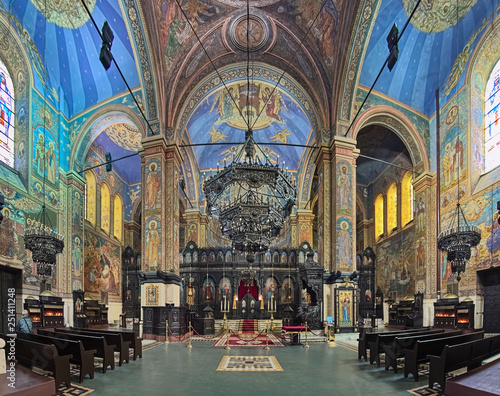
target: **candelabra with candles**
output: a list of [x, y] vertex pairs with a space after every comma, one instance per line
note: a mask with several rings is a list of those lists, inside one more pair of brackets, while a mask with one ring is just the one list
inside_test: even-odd
[[223, 320], [223, 328], [226, 332], [227, 340], [226, 344], [225, 349], [228, 350], [230, 349], [229, 344], [229, 336], [230, 338], [229, 329], [229, 325], [227, 319], [227, 315], [230, 311], [230, 308], [229, 301], [227, 298], [227, 296], [223, 296], [223, 298], [221, 301], [221, 311], [224, 315]]
[[274, 313], [276, 313], [276, 300], [275, 300], [273, 295], [272, 294], [270, 298], [268, 301], [268, 311], [271, 315], [270, 320], [270, 328], [272, 332], [274, 329], [274, 322], [273, 324], [274, 318]]

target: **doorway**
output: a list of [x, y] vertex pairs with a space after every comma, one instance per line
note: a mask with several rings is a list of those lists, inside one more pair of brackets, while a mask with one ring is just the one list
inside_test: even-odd
[[[22, 272], [23, 271], [4, 267], [0, 267], [0, 316], [1, 314], [0, 331], [4, 334], [9, 333], [9, 319], [13, 321], [10, 319], [9, 310], [12, 315], [12, 309], [16, 310], [21, 304], [21, 280]], [[15, 317], [14, 326], [17, 322], [17, 317]]]
[[483, 323], [483, 328], [486, 333], [500, 333], [500, 267], [486, 270], [478, 271], [478, 275], [483, 286], [484, 296]]

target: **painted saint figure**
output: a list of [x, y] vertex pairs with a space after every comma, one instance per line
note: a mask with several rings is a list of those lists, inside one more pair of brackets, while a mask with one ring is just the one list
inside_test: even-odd
[[349, 209], [349, 201], [351, 190], [351, 182], [348, 173], [347, 174], [348, 169], [346, 165], [341, 165], [341, 171], [338, 177], [338, 200], [341, 209]]
[[149, 222], [149, 228], [146, 234], [146, 266], [150, 269], [154, 269], [159, 267], [159, 253], [160, 237], [159, 233], [157, 229], [157, 222], [153, 220]]
[[159, 174], [157, 170], [157, 164], [153, 162], [149, 167], [149, 172], [146, 179], [146, 209], [154, 208], [153, 207], [157, 200], [160, 184], [160, 178]]

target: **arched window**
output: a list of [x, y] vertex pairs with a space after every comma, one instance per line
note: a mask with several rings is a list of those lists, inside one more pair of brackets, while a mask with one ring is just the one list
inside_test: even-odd
[[484, 146], [485, 158], [485, 173], [497, 167], [500, 163], [500, 59], [495, 66], [490, 76], [486, 86], [485, 95], [485, 118]]
[[106, 183], [101, 183], [101, 229], [108, 234], [110, 233], [110, 189]]
[[380, 194], [376, 197], [375, 202], [375, 239], [377, 239], [383, 235], [384, 231], [384, 199], [382, 194]]
[[96, 179], [95, 175], [93, 171], [85, 171], [86, 187], [86, 191], [85, 189], [86, 197], [86, 210], [85, 217], [94, 227], [96, 224]]
[[14, 167], [14, 104], [14, 92], [12, 80], [3, 62], [0, 59], [0, 161], [12, 167]]
[[113, 229], [113, 234], [117, 239], [121, 241], [122, 239], [122, 233], [123, 211], [123, 207], [122, 200], [119, 194], [115, 194], [114, 199], [114, 206]]
[[406, 172], [403, 177], [401, 184], [401, 225], [404, 226], [413, 220], [413, 215], [414, 211], [413, 204], [413, 197], [412, 172]]
[[398, 207], [397, 202], [398, 198], [397, 191], [397, 186], [394, 181], [389, 187], [387, 191], [387, 228], [389, 233], [397, 227], [397, 219], [398, 221], [397, 210]]

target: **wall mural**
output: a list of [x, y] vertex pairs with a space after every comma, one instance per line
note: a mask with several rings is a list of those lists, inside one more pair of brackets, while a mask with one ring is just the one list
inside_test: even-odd
[[161, 180], [161, 165], [159, 160], [153, 159], [148, 162], [146, 166], [146, 176], [145, 201], [145, 209], [148, 210], [156, 209], [160, 203], [159, 196], [160, 198]]
[[388, 296], [390, 292], [396, 292], [397, 299], [402, 299], [407, 295], [412, 296], [415, 292], [415, 231], [411, 229], [396, 236], [378, 245], [376, 253], [377, 257], [376, 276], [377, 284], [381, 289], [384, 294]]
[[109, 296], [121, 296], [121, 250], [119, 246], [102, 238], [91, 231], [86, 230], [85, 235], [84, 264], [84, 283], [85, 291], [91, 293], [108, 292]]
[[352, 224], [350, 219], [346, 217], [340, 217], [337, 221], [337, 265], [338, 269], [342, 270], [351, 271], [353, 266], [353, 249], [352, 245], [353, 241], [352, 236]]
[[33, 129], [33, 149], [32, 164], [36, 175], [41, 179], [45, 177], [45, 181], [50, 183], [55, 187], [58, 174], [58, 158], [55, 140], [49, 131], [41, 125]]
[[[244, 141], [244, 132], [248, 127], [241, 114], [246, 118], [250, 117], [257, 142], [268, 142], [306, 144], [312, 132], [311, 125], [306, 115], [297, 100], [284, 91], [277, 89], [273, 91], [273, 85], [263, 82], [255, 81], [250, 84], [249, 93], [247, 102], [247, 86], [246, 81], [228, 83], [228, 92], [223, 87], [213, 93], [200, 103], [190, 118], [187, 127], [190, 141], [215, 143], [220, 142], [235, 143], [234, 147], [230, 145], [221, 146], [214, 154], [214, 146], [201, 146], [194, 149], [199, 165], [200, 171], [216, 168], [218, 161], [221, 167], [225, 161], [230, 162], [239, 148], [238, 144]], [[261, 144], [264, 153], [257, 152], [260, 160], [282, 165], [285, 160], [285, 168], [296, 171], [305, 149], [297, 147], [289, 147], [284, 151], [275, 146], [268, 146]]]
[[339, 161], [337, 164], [337, 203], [338, 213], [347, 215], [351, 214], [352, 210], [352, 170], [350, 164], [346, 161]]
[[145, 222], [146, 226], [145, 235], [145, 251], [143, 265], [143, 271], [150, 272], [160, 269], [161, 261], [161, 246], [160, 242], [161, 232], [161, 222], [159, 218], [155, 216], [151, 216]]

